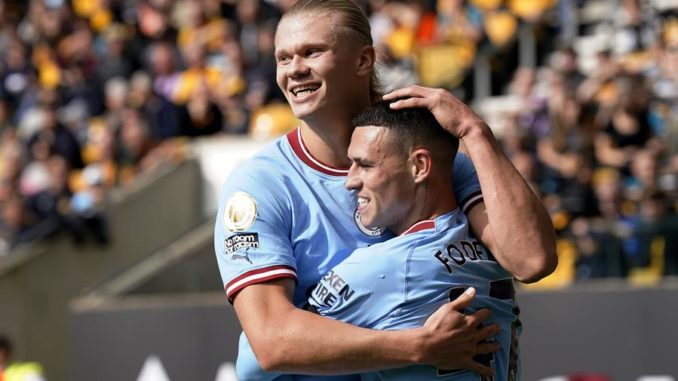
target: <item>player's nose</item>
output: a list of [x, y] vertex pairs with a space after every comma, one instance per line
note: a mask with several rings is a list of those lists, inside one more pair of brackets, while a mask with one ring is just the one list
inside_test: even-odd
[[292, 59], [291, 63], [290, 63], [288, 75], [293, 78], [296, 78], [307, 75], [309, 72], [309, 68], [306, 64], [304, 58], [296, 54]]
[[360, 188], [360, 184], [361, 184], [360, 180], [356, 173], [356, 165], [352, 164], [350, 168], [347, 176], [345, 182], [345, 188], [348, 190], [356, 190]]

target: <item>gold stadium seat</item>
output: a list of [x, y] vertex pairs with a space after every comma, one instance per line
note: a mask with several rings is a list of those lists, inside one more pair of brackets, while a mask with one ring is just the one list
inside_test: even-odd
[[470, 42], [460, 42], [456, 43], [432, 45], [422, 47], [418, 50], [416, 55], [417, 61], [417, 71], [422, 84], [426, 86], [451, 88], [459, 85], [463, 79], [466, 70], [471, 66], [476, 55], [476, 48], [474, 44]]

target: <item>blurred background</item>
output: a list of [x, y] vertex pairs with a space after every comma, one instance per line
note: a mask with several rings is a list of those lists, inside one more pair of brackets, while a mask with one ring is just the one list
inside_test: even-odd
[[[235, 380], [233, 369], [240, 327], [224, 295], [212, 248], [212, 229], [219, 189], [228, 172], [272, 139], [294, 129], [298, 124], [275, 85], [274, 32], [280, 16], [295, 0], [5, 0], [0, 3], [0, 380]], [[559, 267], [553, 275], [519, 291], [524, 325], [522, 340], [524, 380], [675, 380], [678, 376], [678, 186], [678, 0], [363, 0], [379, 56], [379, 73], [387, 90], [415, 83], [450, 89], [485, 118], [514, 164], [547, 206], [558, 235]]]

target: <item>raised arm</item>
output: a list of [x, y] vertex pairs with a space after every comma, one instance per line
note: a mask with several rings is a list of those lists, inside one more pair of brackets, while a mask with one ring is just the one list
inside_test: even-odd
[[237, 294], [234, 301], [234, 306], [245, 333], [262, 368], [268, 371], [303, 374], [346, 374], [400, 367], [420, 363], [430, 364], [445, 369], [467, 368], [484, 375], [491, 375], [491, 369], [472, 360], [475, 355], [497, 351], [498, 344], [478, 344], [482, 340], [494, 336], [499, 328], [495, 325], [477, 328], [489, 316], [489, 310], [482, 310], [472, 315], [465, 315], [459, 312], [468, 306], [475, 295], [470, 292], [443, 306], [421, 328], [398, 331], [379, 331], [361, 328], [327, 318], [297, 308], [290, 302], [295, 282], [287, 278], [249, 286]]
[[468, 216], [474, 231], [485, 245], [489, 247], [502, 266], [519, 280], [528, 283], [537, 281], [554, 271], [557, 264], [557, 257], [555, 249], [555, 233], [549, 216], [539, 199], [524, 180], [504, 153], [487, 124], [468, 107], [444, 89], [434, 89], [418, 86], [411, 86], [388, 93], [383, 98], [387, 100], [405, 98], [394, 103], [393, 108], [421, 107], [428, 108], [447, 131], [461, 139], [464, 143], [477, 172], [483, 196], [484, 202], [472, 208]]

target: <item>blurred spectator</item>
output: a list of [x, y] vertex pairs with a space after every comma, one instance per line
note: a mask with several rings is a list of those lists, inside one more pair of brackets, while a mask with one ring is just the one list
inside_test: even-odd
[[2, 213], [0, 216], [0, 250], [6, 252], [15, 247], [17, 244], [28, 241], [32, 238], [29, 231], [30, 223], [27, 217], [27, 212], [24, 208], [24, 198], [17, 194], [8, 197], [2, 204]]
[[568, 94], [575, 94], [577, 89], [586, 78], [584, 74], [579, 70], [578, 63], [578, 55], [572, 46], [567, 46], [554, 53], [552, 66], [555, 71], [562, 76], [562, 79], [565, 83], [564, 91]]
[[0, 93], [5, 101], [9, 104], [10, 108], [16, 107], [22, 96], [29, 86], [33, 72], [27, 60], [27, 55], [25, 46], [19, 40], [10, 40], [6, 49], [4, 52], [2, 62], [3, 71], [0, 77]]
[[85, 241], [87, 237], [93, 237], [97, 243], [104, 245], [109, 242], [107, 219], [103, 213], [102, 208], [106, 195], [106, 189], [104, 185], [104, 170], [101, 166], [94, 164], [90, 164], [84, 169], [82, 174], [84, 186], [78, 192], [73, 195], [67, 210], [73, 214], [68, 216], [67, 224], [76, 243], [81, 243]]
[[617, 168], [624, 173], [628, 173], [630, 160], [638, 149], [644, 147], [653, 148], [659, 151], [659, 141], [654, 137], [649, 119], [648, 98], [647, 94], [638, 78], [621, 78], [617, 83], [618, 100], [609, 112], [603, 111], [599, 121], [601, 129], [595, 138], [594, 149], [596, 158], [601, 164]]
[[259, 41], [259, 34], [266, 28], [270, 28], [271, 23], [275, 23], [279, 17], [279, 12], [266, 3], [260, 0], [242, 0], [235, 3], [236, 22], [239, 38], [239, 42], [243, 52], [244, 62], [246, 66], [254, 66], [259, 60], [264, 58], [259, 56], [260, 50], [258, 49]]
[[546, 134], [549, 128], [549, 118], [547, 106], [547, 101], [535, 91], [536, 77], [536, 73], [533, 69], [525, 67], [520, 67], [515, 71], [513, 80], [510, 85], [510, 93], [517, 98], [520, 105], [518, 112], [518, 125], [522, 129], [532, 138], [540, 139]]
[[605, 49], [596, 53], [595, 65], [592, 71], [577, 89], [577, 96], [579, 101], [583, 103], [590, 102], [602, 107], [609, 107], [615, 104], [618, 94], [617, 88], [613, 80], [621, 71], [619, 63], [613, 57], [611, 52]]
[[474, 44], [478, 43], [482, 37], [482, 15], [476, 8], [471, 5], [466, 4], [466, 0], [441, 0], [437, 2], [437, 26], [436, 35], [438, 41], [457, 42], [473, 43]]
[[576, 265], [576, 279], [579, 281], [607, 277], [617, 277], [626, 276], [628, 270], [626, 262], [624, 258], [621, 254], [621, 240], [603, 226], [594, 224], [589, 219], [581, 218], [573, 221], [571, 230], [578, 254]]
[[630, 175], [624, 180], [624, 191], [626, 199], [638, 202], [642, 199], [643, 195], [651, 193], [658, 190], [659, 165], [657, 155], [654, 150], [646, 149], [641, 149], [635, 153], [631, 159], [630, 168]]
[[134, 64], [131, 58], [126, 54], [125, 49], [127, 38], [126, 28], [119, 24], [112, 24], [105, 29], [103, 35], [103, 42], [104, 44], [103, 53], [99, 59], [99, 63], [97, 66], [97, 74], [99, 82], [103, 84], [107, 82], [111, 79], [117, 77], [127, 78], [131, 75], [134, 69]]
[[634, 230], [633, 235], [639, 242], [640, 257], [645, 259], [651, 268], [656, 269], [656, 276], [667, 275], [678, 275], [678, 238], [676, 234], [678, 230], [678, 216], [674, 213], [669, 211], [666, 204], [667, 200], [663, 193], [656, 191], [646, 193], [640, 203], [640, 220]]
[[654, 43], [656, 35], [649, 13], [649, 9], [646, 6], [644, 10], [640, 0], [621, 0], [617, 13], [613, 18], [615, 31], [613, 45], [617, 54], [625, 54], [646, 49]]
[[40, 160], [44, 158], [44, 155], [53, 153], [64, 158], [68, 164], [70, 168], [83, 168], [83, 163], [80, 150], [80, 145], [71, 131], [68, 130], [57, 118], [57, 106], [52, 100], [46, 100], [39, 105], [38, 108], [42, 115], [42, 127], [29, 139], [28, 144], [33, 160]]
[[152, 105], [147, 104], [152, 116], [150, 122], [152, 126], [152, 134], [157, 139], [162, 139], [181, 135], [181, 127], [178, 116], [179, 107], [172, 102], [173, 93], [178, 81], [177, 63], [178, 54], [171, 44], [163, 42], [155, 42], [149, 46], [147, 50], [148, 56], [148, 64], [153, 81], [153, 94], [149, 100]]
[[0, 380], [5, 381], [44, 381], [43, 374], [43, 370], [40, 364], [33, 362], [26, 362], [22, 363], [9, 361], [13, 353], [13, 347], [11, 342], [6, 336], [0, 336]]
[[107, 81], [104, 88], [104, 98], [105, 110], [101, 116], [105, 121], [106, 124], [115, 130], [120, 129], [122, 115], [127, 105], [129, 86], [126, 79], [122, 77], [114, 77]]
[[122, 113], [120, 132], [120, 145], [116, 154], [116, 161], [120, 169], [119, 180], [122, 184], [126, 184], [132, 181], [135, 176], [146, 168], [149, 168], [153, 166], [152, 160], [149, 155], [156, 144], [152, 139], [148, 126], [141, 117], [140, 113], [136, 110], [131, 109], [127, 109]]

